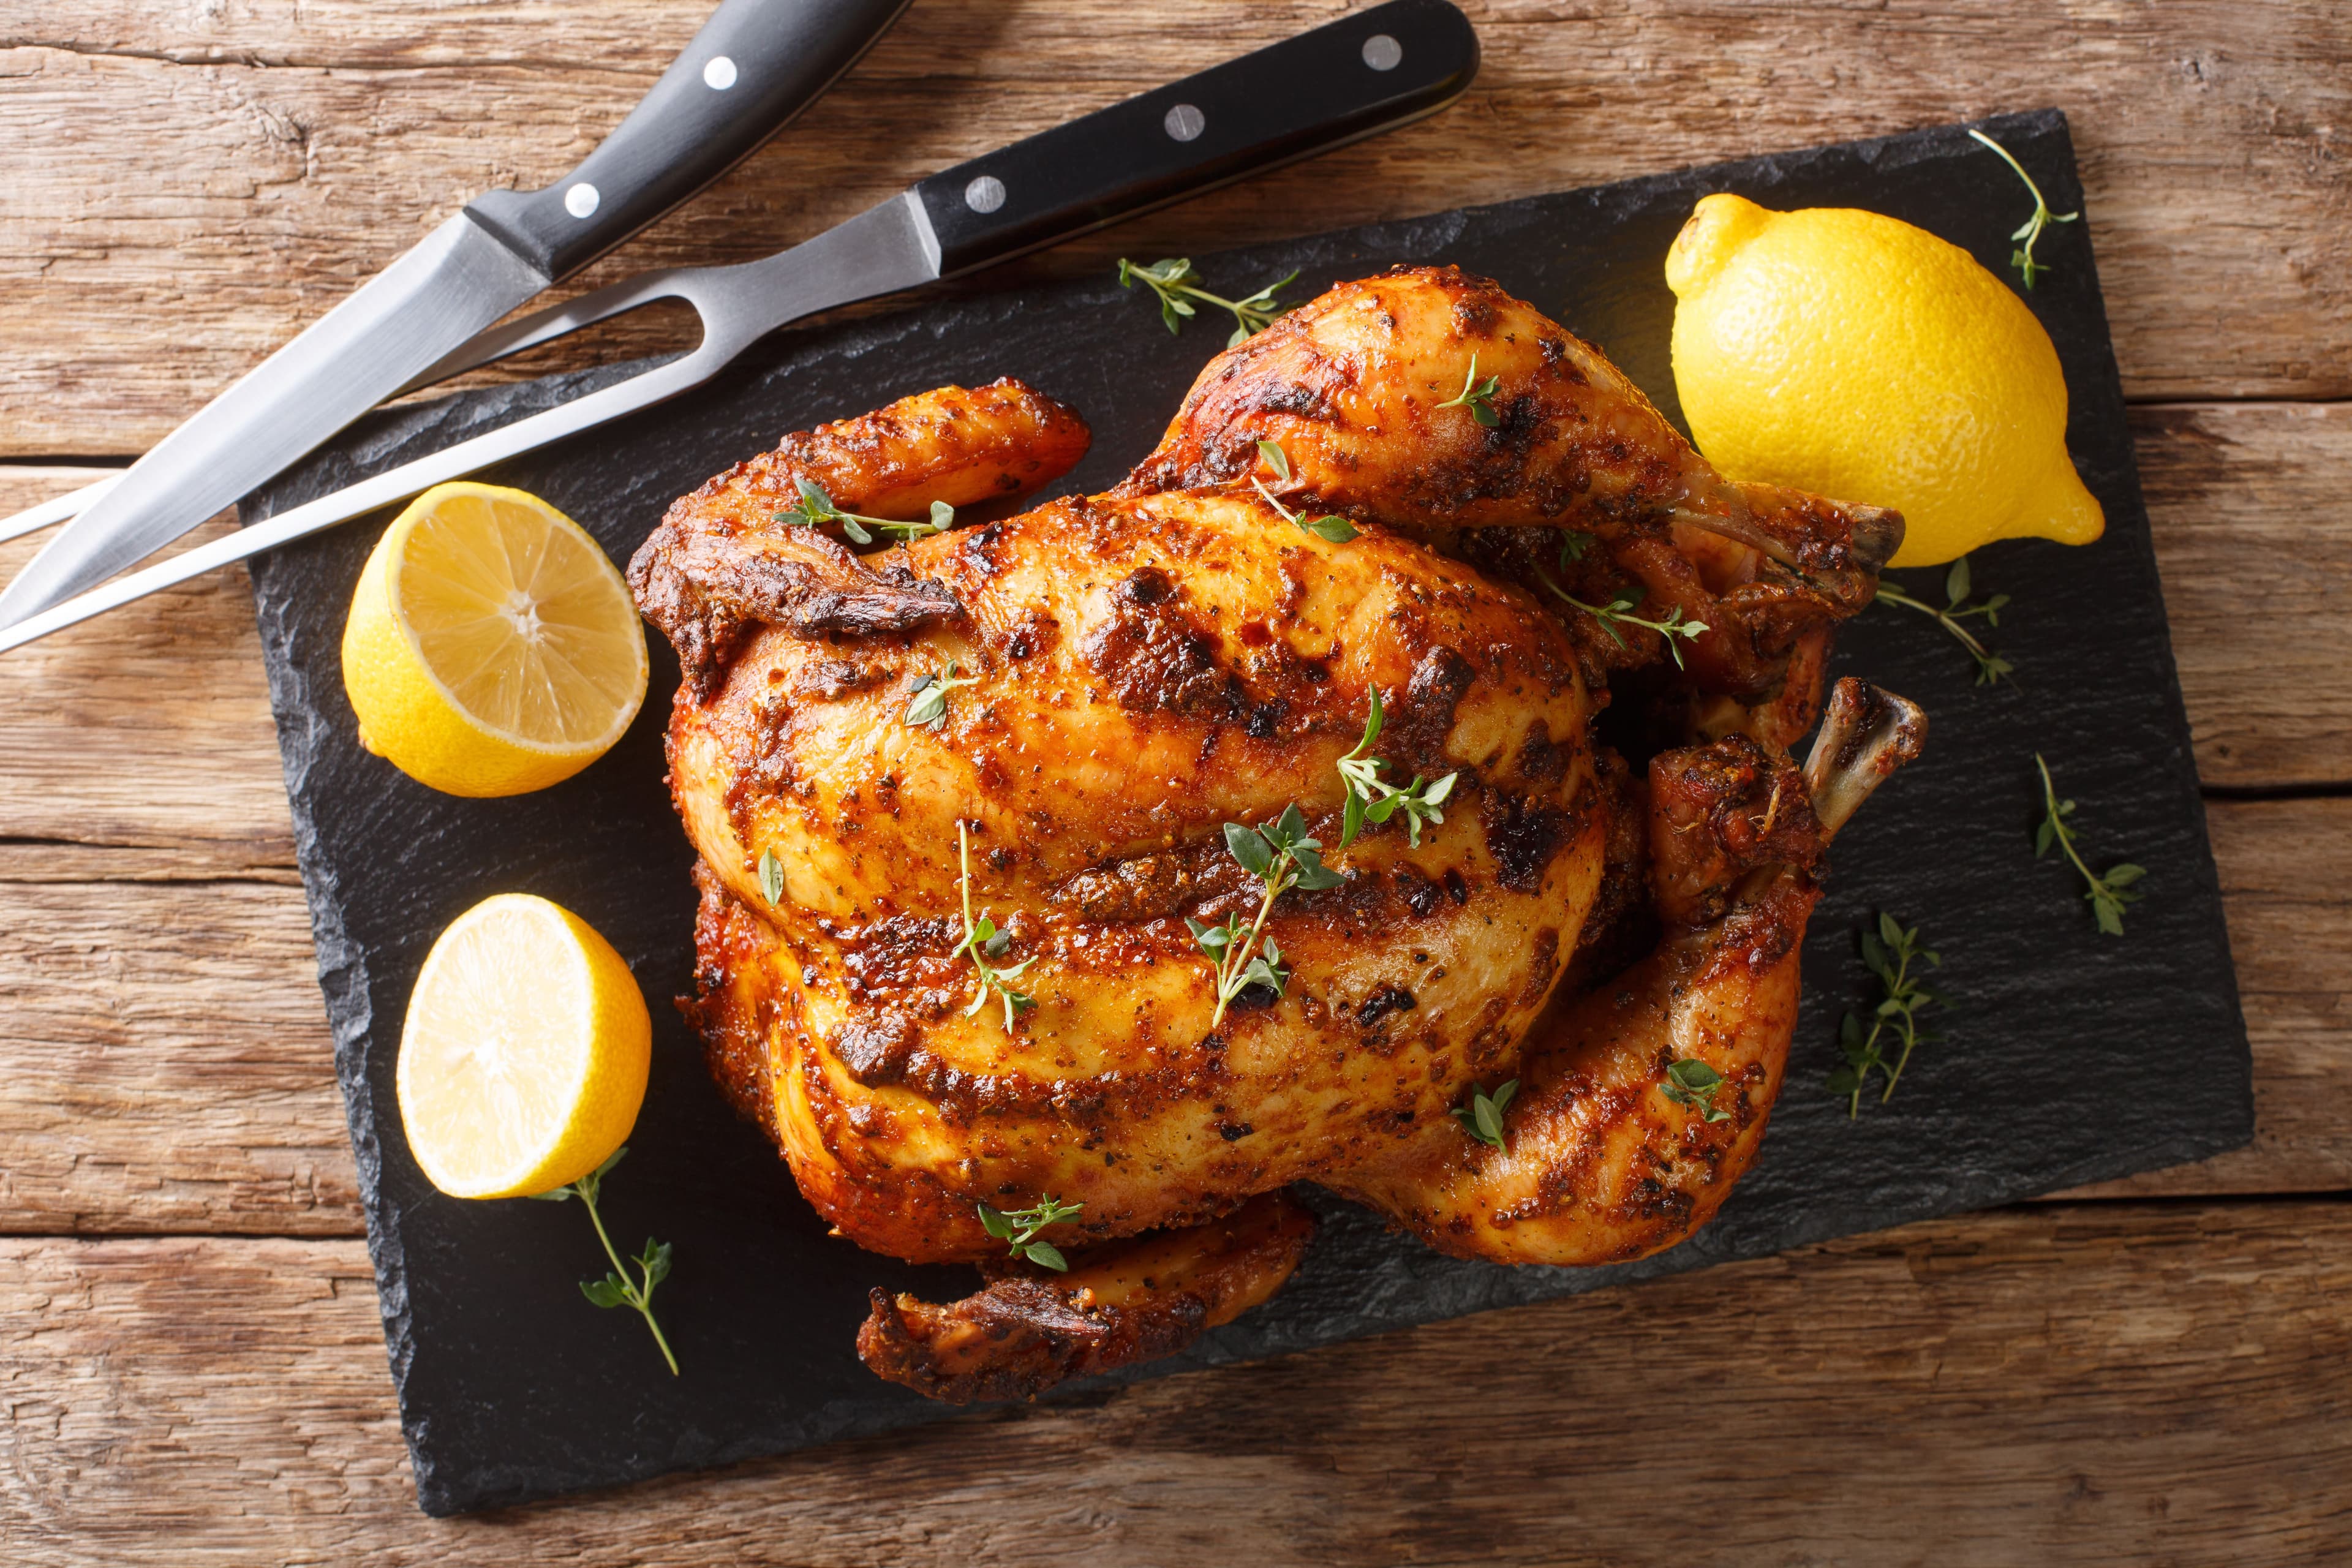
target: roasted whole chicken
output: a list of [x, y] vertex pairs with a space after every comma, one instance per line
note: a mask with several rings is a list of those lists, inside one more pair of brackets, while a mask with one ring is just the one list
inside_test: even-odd
[[[1069, 1377], [1171, 1352], [1278, 1289], [1312, 1239], [1300, 1181], [1362, 1201], [1444, 1253], [1510, 1263], [1595, 1264], [1655, 1253], [1709, 1220], [1754, 1158], [1780, 1082], [1799, 1001], [1799, 948], [1832, 835], [1924, 734], [1916, 709], [1854, 680], [1822, 694], [1831, 629], [1866, 603], [1902, 532], [1895, 514], [1722, 479], [1601, 353], [1492, 284], [1449, 268], [1407, 268], [1338, 287], [1210, 363], [1156, 449], [1112, 492], [1014, 509], [1086, 453], [1078, 416], [1016, 382], [934, 391], [786, 440], [679, 500], [632, 563], [630, 584], [684, 668], [668, 737], [671, 788], [698, 858], [698, 995], [683, 1003], [732, 1102], [775, 1140], [806, 1198], [851, 1242], [908, 1260], [980, 1264], [983, 1288], [944, 1305], [877, 1290], [857, 1348], [875, 1372], [946, 1401], [1024, 1397]], [[1820, 719], [1822, 731], [1802, 769], [1788, 751]], [[922, 521], [938, 501], [967, 519], [943, 532]]]

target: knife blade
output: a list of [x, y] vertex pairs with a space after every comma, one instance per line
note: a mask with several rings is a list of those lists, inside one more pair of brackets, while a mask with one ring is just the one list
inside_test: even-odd
[[586, 430], [699, 385], [767, 331], [818, 311], [979, 268], [1236, 179], [1433, 114], [1467, 89], [1479, 63], [1476, 32], [1447, 0], [1391, 1], [1137, 97], [943, 172], [792, 249], [738, 266], [653, 271], [516, 321], [474, 339], [438, 367], [448, 374], [661, 299], [685, 299], [703, 319], [704, 339], [692, 353], [300, 505], [0, 628], [0, 654], [165, 587], [414, 496], [432, 486]]
[[60, 531], [0, 594], [0, 628], [16, 624], [137, 563], [264, 482], [477, 333], [692, 195], [759, 145], [829, 86], [898, 16], [908, 0], [726, 0], [633, 112], [572, 174], [537, 192], [493, 191], [479, 197], [168, 436]]

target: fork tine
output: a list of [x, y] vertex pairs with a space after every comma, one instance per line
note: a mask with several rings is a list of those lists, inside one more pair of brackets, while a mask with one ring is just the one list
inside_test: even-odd
[[109, 477], [61, 496], [41, 502], [0, 521], [0, 543], [69, 520], [87, 508], [114, 486], [118, 479], [114, 477]]
[[686, 298], [684, 290], [698, 277], [718, 269], [705, 268], [651, 270], [530, 313], [476, 335], [403, 385], [393, 396], [400, 396], [664, 298]]

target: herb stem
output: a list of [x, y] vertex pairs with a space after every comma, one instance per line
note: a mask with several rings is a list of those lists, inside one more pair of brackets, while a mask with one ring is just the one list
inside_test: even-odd
[[1683, 620], [1681, 607], [1675, 606], [1664, 620], [1645, 619], [1629, 613], [1640, 601], [1619, 594], [1607, 607], [1591, 605], [1570, 594], [1538, 568], [1535, 574], [1550, 591], [1570, 605], [1593, 616], [1622, 650], [1629, 646], [1616, 627], [1617, 622], [1640, 626], [1660, 634], [1678, 669], [1685, 665], [1676, 638], [1694, 639], [1709, 629], [1706, 623]]
[[1217, 973], [1219, 997], [1211, 1023], [1213, 1029], [1220, 1025], [1232, 999], [1244, 988], [1233, 983], [1246, 966], [1276, 900], [1286, 885], [1281, 875], [1289, 858], [1286, 853], [1283, 865], [1277, 867], [1276, 875], [1268, 879], [1261, 904], [1244, 942], [1236, 948], [1230, 948]]
[[2081, 216], [2079, 211], [2063, 215], [2053, 214], [2038, 186], [2015, 158], [1993, 138], [1972, 127], [1968, 134], [2000, 156], [2025, 184], [2036, 205], [2032, 216], [2011, 237], [2013, 241], [2022, 241], [2021, 247], [2012, 252], [2011, 264], [2019, 268], [2025, 287], [2032, 289], [2036, 274], [2053, 269], [2033, 259], [2032, 249], [2050, 223], [2072, 223]]
[[594, 1183], [573, 1184], [573, 1190], [584, 1204], [599, 1239], [617, 1277], [623, 1281], [622, 1292], [628, 1304], [643, 1317], [674, 1376], [680, 1374], [677, 1361], [650, 1309], [650, 1277], [644, 1290], [628, 1282], [628, 1273], [603, 1223], [596, 1203]]
[[1946, 578], [1947, 604], [1939, 608], [1882, 579], [1875, 590], [1876, 600], [1930, 616], [1961, 644], [1978, 666], [1978, 685], [1991, 685], [2005, 678], [2015, 687], [2013, 664], [1986, 646], [1961, 623], [1965, 617], [1982, 616], [1990, 626], [1999, 626], [1999, 612], [2009, 603], [2007, 595], [1996, 595], [1979, 603], [1969, 603], [1971, 580], [1968, 558], [1964, 555], [1955, 562]]

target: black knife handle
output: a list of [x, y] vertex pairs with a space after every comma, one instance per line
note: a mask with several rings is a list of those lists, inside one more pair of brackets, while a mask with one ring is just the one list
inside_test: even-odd
[[1440, 109], [1467, 89], [1480, 62], [1476, 33], [1460, 11], [1444, 0], [1391, 0], [959, 165], [914, 186], [939, 240], [941, 276], [968, 271], [1387, 129]]
[[759, 146], [825, 90], [895, 20], [909, 0], [726, 0], [626, 119], [570, 175], [539, 191], [492, 190], [467, 205], [468, 213], [553, 280], [567, 276], [702, 188]]

